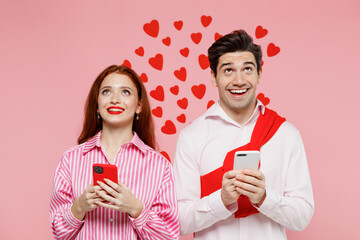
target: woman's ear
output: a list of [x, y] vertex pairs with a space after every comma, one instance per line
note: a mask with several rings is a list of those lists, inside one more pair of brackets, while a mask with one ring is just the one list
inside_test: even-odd
[[136, 110], [137, 115], [138, 114], [141, 113], [142, 109], [142, 103], [143, 102], [139, 101], [138, 106]]

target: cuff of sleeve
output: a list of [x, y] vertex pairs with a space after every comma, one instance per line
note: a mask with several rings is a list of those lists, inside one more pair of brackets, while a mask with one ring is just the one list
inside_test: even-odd
[[80, 220], [73, 216], [72, 211], [71, 213], [71, 208], [64, 214], [64, 218], [65, 220], [71, 227], [76, 229], [81, 227], [81, 226], [84, 222], [84, 220]]
[[140, 214], [136, 219], [131, 217], [132, 216], [128, 215], [132, 223], [135, 228], [140, 228], [144, 225], [145, 225], [148, 220], [150, 216], [150, 214], [149, 210], [145, 208], [145, 205], [144, 207]]
[[264, 201], [260, 207], [258, 207], [258, 210], [264, 214], [266, 215], [267, 213], [271, 212], [273, 208], [277, 205], [280, 200], [280, 198], [277, 192], [272, 189], [266, 189], [266, 197]]
[[221, 199], [221, 189], [219, 189], [219, 190], [209, 195], [208, 199], [210, 208], [210, 210], [213, 214], [214, 215], [219, 217], [223, 219], [227, 218], [233, 214], [237, 209], [237, 204], [233, 206], [233, 204], [228, 207], [230, 208], [226, 208]]

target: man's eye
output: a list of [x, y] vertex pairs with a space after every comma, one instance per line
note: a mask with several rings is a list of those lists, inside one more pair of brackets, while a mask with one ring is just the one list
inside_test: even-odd
[[245, 66], [244, 71], [248, 72], [252, 71], [252, 68], [250, 67], [246, 67]]
[[232, 71], [232, 69], [231, 68], [227, 68], [227, 70], [226, 68], [224, 72], [227, 73], [231, 73]]

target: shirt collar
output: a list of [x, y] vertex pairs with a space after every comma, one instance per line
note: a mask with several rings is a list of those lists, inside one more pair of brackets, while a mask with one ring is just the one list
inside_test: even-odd
[[[102, 131], [99, 131], [96, 135], [84, 143], [85, 145], [84, 144], [83, 154], [85, 154], [94, 148], [97, 147], [101, 148], [101, 137]], [[123, 145], [132, 145], [136, 146], [139, 150], [145, 154], [148, 150], [149, 147], [139, 138], [136, 132], [133, 132], [134, 135], [130, 142], [129, 142]]]
[[[218, 101], [211, 106], [205, 114], [205, 118], [212, 117], [219, 117], [226, 121], [234, 124], [238, 126], [239, 126], [239, 124], [229, 117], [221, 107]], [[261, 114], [264, 114], [265, 112], [265, 107], [261, 101], [257, 99], [257, 103], [254, 111], [252, 115], [249, 119], [244, 125], [245, 125], [250, 122], [254, 119], [257, 119], [261, 112]]]

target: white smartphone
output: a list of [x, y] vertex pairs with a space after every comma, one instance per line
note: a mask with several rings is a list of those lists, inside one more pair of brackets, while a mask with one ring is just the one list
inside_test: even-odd
[[236, 152], [235, 153], [234, 160], [234, 164], [233, 169], [259, 169], [260, 153], [259, 151], [238, 151]]

